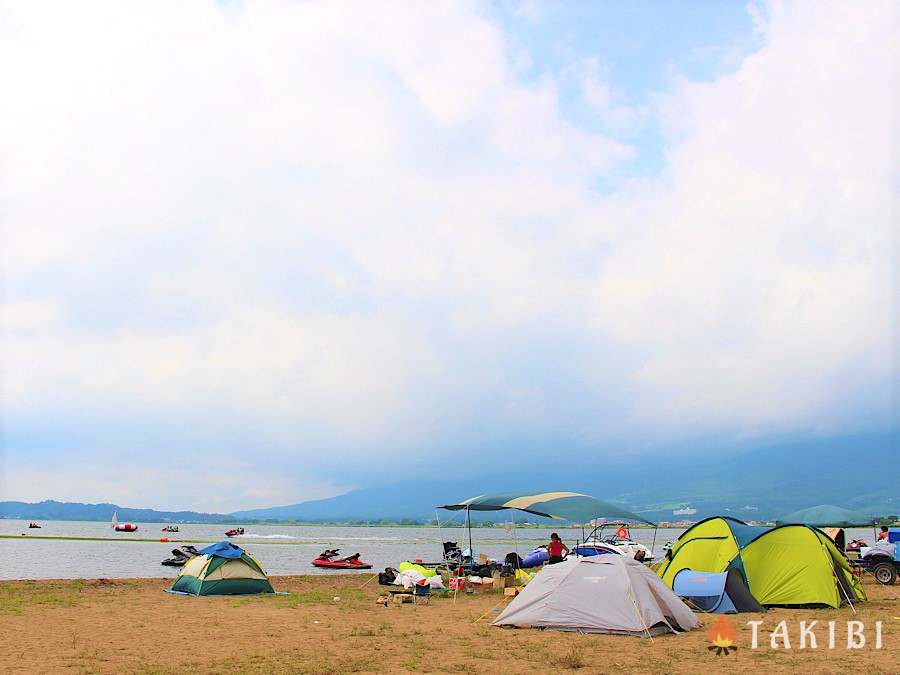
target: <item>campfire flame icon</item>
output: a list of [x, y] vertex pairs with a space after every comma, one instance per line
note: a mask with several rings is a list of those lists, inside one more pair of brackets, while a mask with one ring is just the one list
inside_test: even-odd
[[724, 616], [720, 616], [709, 629], [708, 634], [709, 639], [712, 644], [708, 647], [708, 651], [715, 652], [717, 656], [728, 655], [729, 653], [737, 651], [736, 641], [737, 639], [736, 632], [731, 621]]

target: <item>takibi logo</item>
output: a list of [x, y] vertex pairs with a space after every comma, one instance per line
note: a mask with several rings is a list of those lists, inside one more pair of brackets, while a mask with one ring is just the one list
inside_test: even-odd
[[708, 649], [715, 652], [717, 656], [727, 655], [733, 651], [737, 651], [736, 641], [737, 637], [735, 629], [730, 620], [724, 616], [719, 616], [709, 630], [708, 635], [711, 644]]

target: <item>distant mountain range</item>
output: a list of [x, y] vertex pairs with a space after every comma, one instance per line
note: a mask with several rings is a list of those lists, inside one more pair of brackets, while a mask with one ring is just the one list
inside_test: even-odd
[[[673, 515], [673, 510], [696, 509], [695, 520], [714, 514], [728, 514], [748, 520], [773, 518], [788, 511], [822, 503], [835, 504], [879, 515], [900, 514], [900, 483], [896, 475], [900, 435], [896, 432], [831, 439], [785, 442], [739, 451], [686, 458], [679, 455], [668, 456], [608, 458], [601, 473], [588, 471], [567, 477], [558, 469], [508, 471], [501, 476], [399, 481], [395, 484], [368, 487], [330, 498], [277, 507], [218, 514], [129, 508], [111, 504], [83, 504], [46, 501], [35, 504], [20, 502], [0, 502], [0, 517], [32, 519], [109, 520], [116, 510], [120, 521], [157, 522], [230, 522], [275, 521], [323, 522], [426, 520], [435, 518], [435, 506], [487, 492], [569, 490], [588, 493], [657, 520], [675, 520], [684, 517]], [[512, 517], [504, 513], [491, 513], [478, 518], [499, 521]], [[441, 520], [461, 517], [442, 510]]]
[[139, 522], [208, 522], [212, 523], [227, 522], [231, 519], [227, 515], [202, 513], [190, 511], [159, 511], [152, 509], [122, 507], [111, 503], [91, 504], [51, 501], [48, 500], [36, 503], [10, 501], [0, 502], [0, 517], [5, 518], [36, 519], [44, 520], [109, 521], [115, 512], [120, 522], [132, 521]]

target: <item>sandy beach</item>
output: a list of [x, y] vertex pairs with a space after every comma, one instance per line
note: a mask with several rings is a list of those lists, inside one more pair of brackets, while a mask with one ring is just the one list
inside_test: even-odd
[[[374, 600], [386, 589], [357, 575], [271, 577], [276, 589], [290, 594], [261, 597], [185, 597], [162, 592], [171, 583], [163, 579], [22, 581], [0, 582], [0, 631], [6, 648], [0, 654], [0, 671], [7, 673], [182, 673], [285, 673], [414, 672], [524, 673], [543, 671], [684, 673], [752, 671], [756, 672], [895, 673], [900, 662], [900, 586], [879, 586], [868, 579], [864, 585], [870, 600], [856, 610], [770, 610], [765, 616], [746, 614], [729, 617], [737, 632], [737, 651], [721, 657], [709, 651], [708, 629], [717, 616], [702, 615], [703, 628], [689, 633], [648, 639], [493, 627], [488, 624], [507, 600], [496, 593], [433, 599], [426, 605], [377, 605]], [[799, 650], [799, 621], [818, 620], [819, 649]], [[846, 650], [846, 621], [859, 620], [866, 624], [866, 648]], [[787, 621], [792, 650], [769, 648], [769, 632], [781, 619]], [[762, 620], [759, 649], [752, 650], [750, 620]], [[837, 621], [836, 649], [827, 649], [827, 621]], [[882, 649], [874, 649], [874, 622], [882, 621]]]

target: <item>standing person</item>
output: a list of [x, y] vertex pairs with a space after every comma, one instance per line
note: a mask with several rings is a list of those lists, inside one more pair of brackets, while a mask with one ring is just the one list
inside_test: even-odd
[[551, 540], [548, 546], [549, 564], [553, 564], [561, 562], [570, 552], [568, 548], [560, 539], [558, 534], [554, 532], [551, 535]]

